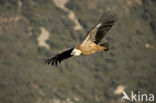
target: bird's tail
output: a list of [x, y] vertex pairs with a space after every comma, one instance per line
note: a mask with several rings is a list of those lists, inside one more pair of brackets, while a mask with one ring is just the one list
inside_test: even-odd
[[109, 49], [109, 43], [103, 43], [99, 45], [103, 47], [104, 47], [104, 51], [108, 51]]

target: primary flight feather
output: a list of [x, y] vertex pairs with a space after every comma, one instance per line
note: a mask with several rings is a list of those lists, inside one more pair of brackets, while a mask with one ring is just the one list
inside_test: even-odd
[[69, 58], [73, 56], [87, 55], [102, 51], [107, 51], [109, 48], [109, 44], [107, 43], [100, 43], [106, 34], [110, 29], [113, 25], [117, 19], [117, 16], [111, 13], [104, 13], [98, 22], [87, 34], [83, 40], [79, 45], [77, 45], [72, 48], [66, 50], [58, 54], [53, 57], [46, 59], [44, 59], [44, 63], [54, 65], [56, 65], [65, 59]]

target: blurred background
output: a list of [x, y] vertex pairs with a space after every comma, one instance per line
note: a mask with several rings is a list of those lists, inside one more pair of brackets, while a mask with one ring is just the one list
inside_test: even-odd
[[[132, 91], [144, 93], [150, 94], [148, 93], [156, 94], [156, 84], [155, 80], [156, 76], [156, 6], [156, 0], [0, 0], [0, 102], [3, 103], [121, 103], [122, 92], [123, 90], [129, 93]], [[62, 64], [57, 66], [45, 65], [41, 62], [41, 58], [51, 57], [63, 50], [79, 43], [86, 34], [97, 22], [100, 16], [107, 11], [115, 11], [119, 19], [108, 33], [103, 42], [109, 42], [111, 46], [110, 51], [98, 53], [88, 56], [76, 57], [63, 61]], [[128, 103], [128, 100], [123, 102]]]

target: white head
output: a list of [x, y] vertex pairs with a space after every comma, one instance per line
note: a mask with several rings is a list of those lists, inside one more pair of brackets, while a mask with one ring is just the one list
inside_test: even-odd
[[80, 56], [81, 55], [81, 51], [78, 49], [73, 49], [73, 52], [72, 50], [71, 55], [76, 56]]

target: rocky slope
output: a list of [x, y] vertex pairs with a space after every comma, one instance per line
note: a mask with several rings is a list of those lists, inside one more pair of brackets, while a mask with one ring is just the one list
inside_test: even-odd
[[[122, 97], [121, 93], [124, 89], [127, 93], [140, 91], [143, 93], [151, 93], [156, 94], [155, 86], [156, 87], [155, 79], [156, 77], [156, 19], [156, 7], [155, 9], [156, 4], [155, 0], [79, 0], [68, 0], [63, 7], [68, 10], [65, 10], [56, 5], [55, 0], [0, 0], [0, 101], [4, 103], [72, 103], [121, 103], [120, 99]], [[119, 18], [117, 22], [109, 32], [103, 42], [109, 42], [111, 46], [110, 50], [107, 52], [102, 52], [88, 56], [76, 57], [63, 62], [60, 66], [48, 66], [41, 63], [41, 58], [46, 57], [51, 57], [60, 51], [70, 47], [80, 42], [87, 32], [95, 24], [102, 13], [109, 10], [116, 12]], [[43, 46], [39, 45], [40, 41], [39, 37], [46, 32], [47, 37], [41, 39]], [[74, 29], [77, 22], [81, 29]], [[74, 18], [69, 16], [71, 10], [74, 14]], [[58, 0], [62, 2], [64, 1]]]

